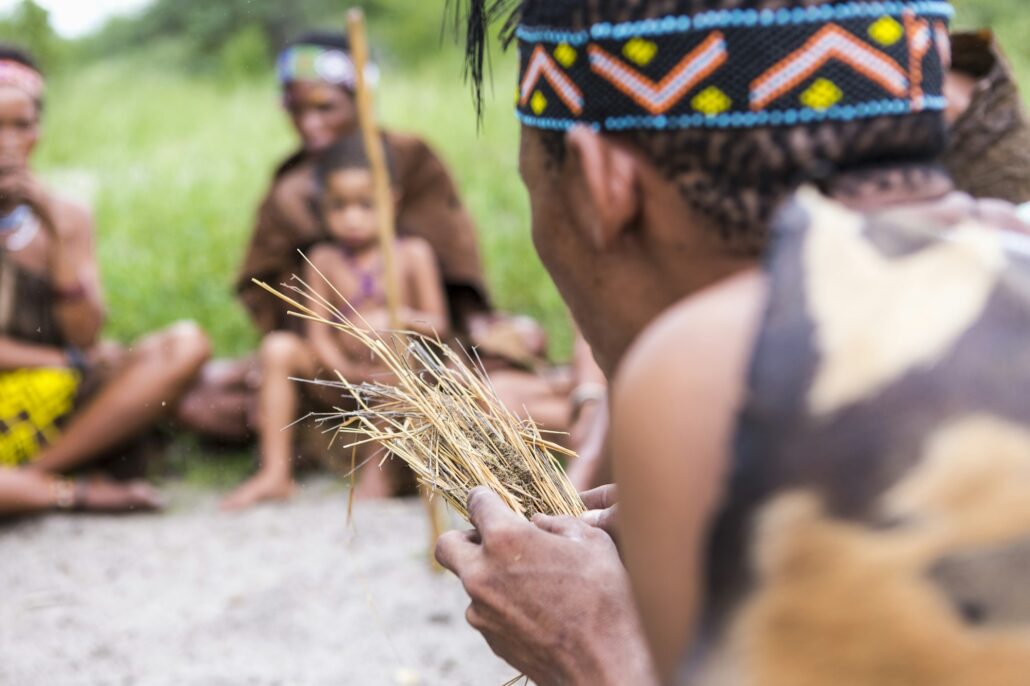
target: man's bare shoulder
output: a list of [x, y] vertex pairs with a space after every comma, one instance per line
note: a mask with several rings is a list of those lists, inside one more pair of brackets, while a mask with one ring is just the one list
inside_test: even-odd
[[714, 365], [725, 366], [748, 356], [766, 295], [767, 286], [765, 278], [758, 270], [750, 270], [685, 299], [668, 310], [651, 324], [638, 338], [627, 354], [619, 370], [618, 382], [631, 382], [633, 378], [653, 373], [657, 369], [673, 369], [694, 373], [709, 369]]
[[695, 440], [697, 426], [729, 427], [743, 399], [747, 370], [766, 297], [767, 282], [761, 272], [754, 270], [725, 281], [674, 306], [642, 333], [625, 357], [615, 380], [613, 394], [618, 424], [631, 430], [633, 426], [648, 427], [664, 435], [668, 442]]

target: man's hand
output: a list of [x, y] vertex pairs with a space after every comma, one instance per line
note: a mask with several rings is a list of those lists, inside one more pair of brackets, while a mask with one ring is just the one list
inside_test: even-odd
[[475, 532], [451, 532], [441, 537], [436, 550], [437, 560], [460, 578], [472, 601], [467, 613], [468, 622], [482, 634], [493, 651], [540, 686], [589, 684], [593, 686], [624, 685], [646, 686], [655, 683], [626, 576], [613, 541], [605, 532], [577, 518], [536, 516], [531, 523], [509, 510], [495, 494], [481, 487], [470, 494], [468, 508]]
[[583, 521], [606, 532], [613, 541], [618, 545], [617, 489], [616, 485], [606, 485], [581, 493], [581, 497], [588, 511], [580, 517]]

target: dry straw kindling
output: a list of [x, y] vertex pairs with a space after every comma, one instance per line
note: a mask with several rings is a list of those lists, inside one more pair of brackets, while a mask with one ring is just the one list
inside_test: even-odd
[[[575, 457], [572, 452], [546, 439], [534, 422], [521, 420], [502, 404], [481, 367], [471, 355], [461, 355], [438, 340], [410, 332], [376, 333], [358, 314], [354, 321], [296, 276], [296, 285], [282, 284], [296, 299], [263, 283], [255, 282], [296, 309], [289, 314], [332, 328], [363, 343], [393, 377], [392, 383], [352, 383], [337, 371], [338, 381], [314, 382], [337, 389], [354, 400], [356, 408], [315, 415], [316, 420], [345, 442], [348, 448], [369, 443], [378, 444], [412, 469], [421, 484], [432, 494], [441, 494], [458, 513], [468, 520], [466, 503], [470, 490], [483, 485], [497, 493], [512, 510], [528, 518], [538, 514], [579, 516], [586, 508], [565, 474], [556, 456]], [[343, 304], [347, 300], [334, 289]]]

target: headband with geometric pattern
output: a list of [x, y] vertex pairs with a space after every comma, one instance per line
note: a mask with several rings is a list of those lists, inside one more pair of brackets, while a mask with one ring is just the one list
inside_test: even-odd
[[[286, 48], [278, 57], [276, 66], [278, 79], [281, 85], [285, 86], [296, 81], [306, 81], [321, 82], [336, 86], [340, 86], [352, 91], [357, 87], [357, 73], [351, 56], [345, 51], [316, 45], [300, 44]], [[366, 78], [373, 86], [378, 82], [379, 74], [378, 66], [370, 62], [366, 67]]]
[[954, 11], [948, 2], [923, 0], [904, 2], [858, 2], [778, 10], [720, 10], [689, 16], [672, 16], [622, 24], [598, 24], [583, 32], [523, 25], [516, 31], [520, 48], [521, 75], [517, 98], [519, 119], [529, 127], [562, 130], [581, 123], [600, 130], [715, 128], [744, 128], [797, 125], [821, 121], [842, 121], [944, 109], [943, 79], [951, 58], [947, 27]]

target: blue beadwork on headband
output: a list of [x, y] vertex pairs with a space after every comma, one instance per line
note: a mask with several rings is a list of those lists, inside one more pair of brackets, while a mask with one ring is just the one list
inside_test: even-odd
[[724, 10], [614, 24], [606, 22], [581, 31], [524, 26], [518, 29], [522, 70], [517, 98], [519, 119], [529, 127], [562, 130], [581, 123], [602, 130], [689, 128], [747, 128], [901, 115], [944, 109], [943, 79], [951, 55], [947, 24], [954, 13], [948, 1], [920, 0], [909, 2], [852, 2], [814, 7], [771, 10]]

